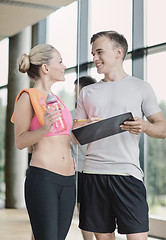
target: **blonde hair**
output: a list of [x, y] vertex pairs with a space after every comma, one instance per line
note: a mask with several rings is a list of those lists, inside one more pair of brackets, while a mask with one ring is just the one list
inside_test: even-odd
[[52, 58], [52, 51], [56, 49], [52, 46], [48, 44], [40, 44], [31, 49], [29, 55], [25, 54], [23, 54], [19, 57], [17, 62], [19, 66], [19, 71], [23, 73], [27, 73], [29, 77], [35, 80], [39, 78], [40, 76], [40, 68], [42, 64], [48, 64], [49, 66], [50, 61]]

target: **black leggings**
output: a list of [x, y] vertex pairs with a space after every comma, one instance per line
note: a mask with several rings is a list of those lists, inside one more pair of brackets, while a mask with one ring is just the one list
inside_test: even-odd
[[75, 175], [69, 176], [63, 176], [47, 170], [41, 168], [29, 166], [25, 183], [25, 199], [28, 212], [35, 240], [64, 240], [68, 232], [71, 222], [73, 214], [75, 204], [76, 194], [75, 186], [76, 182]]

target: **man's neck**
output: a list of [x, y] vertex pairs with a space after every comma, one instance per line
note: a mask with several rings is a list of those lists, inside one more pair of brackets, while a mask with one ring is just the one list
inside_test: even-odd
[[113, 82], [124, 78], [129, 75], [125, 72], [123, 71], [121, 72], [116, 73], [112, 74], [114, 73], [106, 74], [105, 75], [105, 76], [103, 80], [103, 81], [108, 82]]

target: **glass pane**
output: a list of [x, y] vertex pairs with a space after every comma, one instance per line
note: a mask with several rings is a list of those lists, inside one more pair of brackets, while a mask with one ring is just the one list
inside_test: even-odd
[[47, 43], [51, 44], [52, 45], [61, 53], [63, 60], [63, 61], [67, 68], [71, 67], [76, 65], [76, 60], [77, 40], [77, 1], [63, 8], [61, 8], [53, 13], [48, 17], [48, 24], [47, 29], [48, 27], [47, 38]]
[[159, 101], [159, 102], [164, 101], [166, 101], [165, 84], [166, 83], [165, 78], [165, 67], [166, 51], [160, 53], [149, 55], [147, 58], [147, 77], [148, 81], [152, 86], [155, 91], [156, 94]]
[[5, 186], [4, 173], [5, 155], [5, 133], [6, 119], [6, 115], [7, 97], [7, 89], [4, 89], [0, 90], [0, 121], [1, 125], [0, 130], [0, 208], [4, 207], [5, 199]]
[[99, 1], [101, 0], [91, 0], [90, 3], [90, 31], [90, 35], [89, 40], [93, 34], [98, 32], [101, 31], [109, 30], [113, 30], [117, 31], [125, 36], [128, 42], [129, 47], [129, 51], [131, 50], [132, 46], [132, 1], [130, 0], [118, 0], [114, 1], [106, 0]]
[[8, 81], [8, 41], [9, 43], [8, 38], [5, 39], [0, 41], [0, 67], [1, 65], [0, 72], [0, 86], [6, 85]]
[[[166, 215], [166, 173], [166, 166], [165, 162], [166, 152], [166, 140], [160, 139], [154, 139], [149, 137], [147, 140], [148, 144], [146, 168], [147, 168], [146, 176], [148, 199], [149, 204], [150, 208], [150, 214], [153, 215], [161, 216], [165, 217]], [[162, 52], [157, 54], [151, 55], [147, 57], [147, 73], [148, 81], [152, 86], [156, 94], [159, 104], [164, 115], [166, 120], [166, 105], [165, 82], [165, 78], [164, 80], [165, 72], [165, 64], [166, 52]]]
[[125, 60], [123, 64], [124, 69], [127, 74], [132, 75], [132, 60], [130, 59], [126, 60]]
[[63, 100], [67, 107], [71, 110], [75, 108], [74, 91], [75, 85], [74, 87], [74, 82], [76, 79], [76, 73], [74, 72], [75, 73], [66, 74], [65, 78], [66, 78], [65, 82], [58, 82], [53, 84], [52, 87], [52, 92], [54, 93]]
[[164, 0], [147, 0], [147, 45], [153, 45], [158, 44], [164, 42], [166, 42], [166, 33], [165, 28], [166, 16], [165, 12], [166, 6], [166, 1]]

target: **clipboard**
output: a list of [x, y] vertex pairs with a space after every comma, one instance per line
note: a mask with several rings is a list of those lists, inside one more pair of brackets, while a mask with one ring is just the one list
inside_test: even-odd
[[91, 123], [85, 126], [73, 129], [72, 132], [75, 137], [80, 144], [82, 145], [87, 144], [94, 141], [111, 136], [126, 131], [121, 129], [120, 126], [124, 121], [135, 121], [131, 112], [127, 112], [127, 113], [122, 114], [102, 120], [99, 121], [94, 123]]

